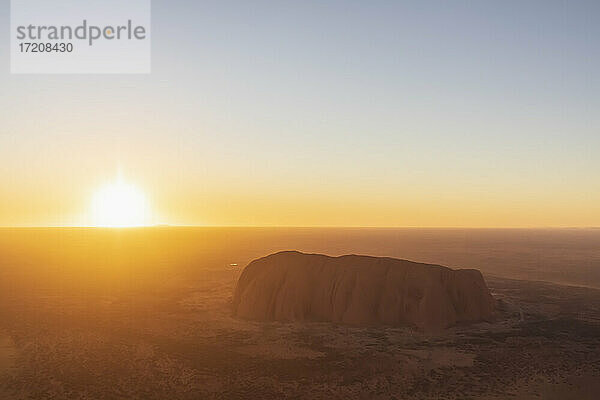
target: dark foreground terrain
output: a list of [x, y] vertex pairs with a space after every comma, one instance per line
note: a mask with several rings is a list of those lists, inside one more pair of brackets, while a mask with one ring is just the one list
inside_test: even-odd
[[[245, 260], [240, 249], [235, 258], [211, 256], [201, 248], [203, 241], [195, 237], [198, 251], [193, 258], [178, 236], [168, 246], [168, 253], [177, 255], [176, 261], [162, 257], [148, 241], [111, 234], [103, 239], [95, 238], [93, 245], [73, 241], [72, 237], [51, 240], [42, 236], [17, 242], [14, 235], [0, 243], [0, 372], [0, 399], [355, 399], [597, 399], [600, 392], [600, 290], [503, 278], [488, 273], [484, 276], [499, 306], [495, 322], [455, 327], [437, 335], [425, 335], [407, 328], [377, 327], [364, 328], [320, 323], [256, 323], [231, 317], [232, 292]], [[231, 252], [232, 242], [219, 242], [224, 254]], [[260, 242], [247, 243], [247, 249], [260, 248]], [[198, 259], [211, 261], [200, 268]], [[597, 264], [597, 258], [590, 258], [588, 266]]]
[[442, 335], [424, 336], [409, 329], [389, 328], [359, 328], [320, 323], [300, 325], [281, 323], [256, 323], [237, 320], [230, 316], [230, 303], [237, 270], [208, 273], [201, 283], [161, 292], [110, 297], [78, 296], [54, 296], [4, 301], [1, 306], [3, 332], [0, 341], [0, 399], [94, 399], [303, 398], [494, 399], [595, 399], [600, 389], [600, 291], [488, 277], [488, 283], [503, 309], [495, 323], [453, 328]]

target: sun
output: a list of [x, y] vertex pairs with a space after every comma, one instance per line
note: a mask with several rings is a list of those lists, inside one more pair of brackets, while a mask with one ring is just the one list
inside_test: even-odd
[[91, 206], [93, 225], [100, 227], [132, 227], [149, 225], [150, 212], [148, 202], [144, 193], [135, 186], [126, 182], [119, 178], [117, 181], [106, 185], [98, 189], [94, 194]]

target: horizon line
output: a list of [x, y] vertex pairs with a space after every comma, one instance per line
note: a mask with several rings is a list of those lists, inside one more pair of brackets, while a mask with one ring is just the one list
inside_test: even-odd
[[89, 229], [133, 229], [156, 228], [243, 228], [304, 229], [508, 229], [591, 229], [600, 229], [600, 226], [377, 226], [365, 225], [361, 226], [357, 225], [216, 225], [172, 224], [154, 224], [152, 225], [124, 226], [103, 226], [79, 225], [0, 225], [0, 229], [37, 229], [60, 228]]

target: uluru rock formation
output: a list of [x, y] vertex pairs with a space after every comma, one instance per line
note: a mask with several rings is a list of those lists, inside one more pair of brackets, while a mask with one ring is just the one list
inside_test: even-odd
[[294, 251], [286, 251], [277, 253], [252, 261], [241, 274], [233, 298], [233, 311], [236, 316], [247, 319], [267, 321], [327, 321], [356, 325], [410, 325], [427, 331], [438, 330], [460, 323], [490, 320], [494, 310], [494, 301], [479, 270], [470, 269], [454, 270], [443, 266], [418, 263], [399, 259], [352, 255], [333, 257], [316, 254], [306, 254]]

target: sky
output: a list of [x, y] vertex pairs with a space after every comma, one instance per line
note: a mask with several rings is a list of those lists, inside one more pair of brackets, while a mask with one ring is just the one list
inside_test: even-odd
[[[234, 226], [409, 226], [436, 227], [600, 227], [600, 46], [599, 1], [576, 1], [206, 1], [152, 1], [152, 73], [144, 75], [10, 75], [8, 28], [0, 42], [0, 226], [87, 225], [94, 192], [118, 175], [141, 190], [151, 207], [153, 223]], [[0, 27], [9, 26], [9, 1], [0, 2]]]

